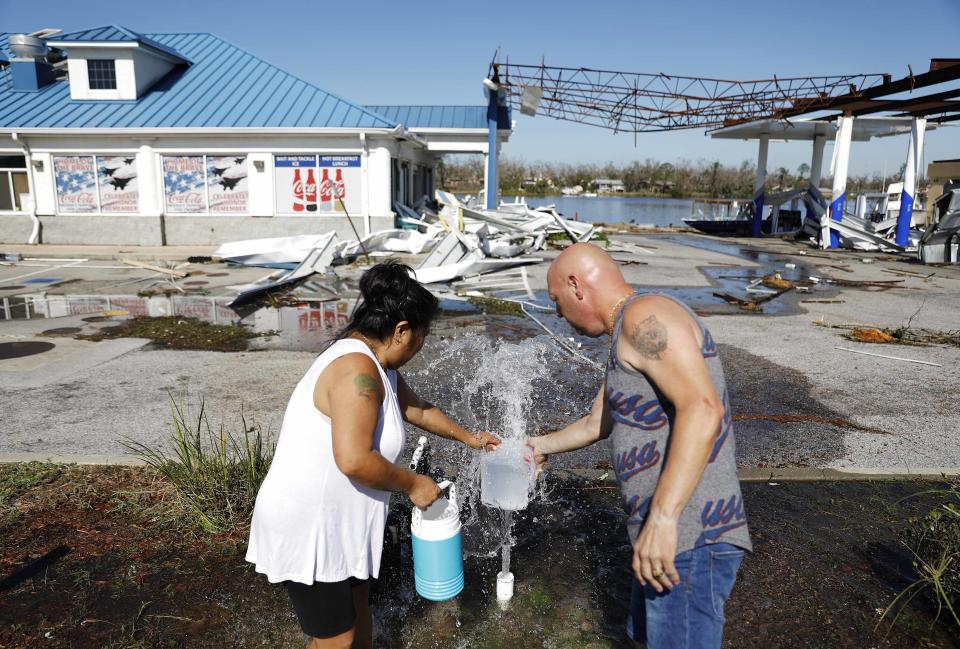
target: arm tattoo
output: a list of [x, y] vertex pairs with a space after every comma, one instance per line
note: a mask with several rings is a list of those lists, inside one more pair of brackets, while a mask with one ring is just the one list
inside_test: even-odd
[[653, 314], [635, 326], [629, 337], [632, 345], [644, 358], [652, 360], [660, 360], [660, 354], [667, 349], [667, 330]]
[[379, 382], [371, 376], [367, 374], [359, 374], [354, 377], [353, 381], [358, 391], [359, 396], [361, 396], [369, 400], [374, 400], [377, 394], [377, 390]]

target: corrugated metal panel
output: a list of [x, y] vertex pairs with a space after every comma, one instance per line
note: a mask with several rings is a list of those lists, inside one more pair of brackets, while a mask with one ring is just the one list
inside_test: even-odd
[[407, 128], [436, 129], [444, 128], [461, 129], [487, 129], [486, 106], [391, 105], [366, 105], [367, 109], [384, 116], [387, 119], [402, 124]]
[[122, 26], [113, 25], [106, 26], [54, 36], [49, 39], [50, 42], [88, 42], [92, 43], [103, 42], [122, 42], [139, 43], [178, 58], [183, 58], [181, 54], [172, 48], [153, 40], [148, 37]]
[[[224, 40], [207, 33], [146, 34], [142, 36], [175, 51], [193, 64], [177, 68], [138, 100], [122, 102], [93, 100], [71, 101], [67, 81], [58, 81], [34, 93], [12, 91], [9, 67], [0, 71], [0, 128], [264, 128], [287, 127], [322, 128], [394, 128], [397, 123], [363, 107], [350, 103], [284, 71]], [[82, 35], [89, 39], [97, 39], [104, 35], [117, 38], [124, 33], [115, 27], [117, 33], [90, 30], [60, 37]], [[8, 34], [0, 33], [0, 54], [9, 55]]]

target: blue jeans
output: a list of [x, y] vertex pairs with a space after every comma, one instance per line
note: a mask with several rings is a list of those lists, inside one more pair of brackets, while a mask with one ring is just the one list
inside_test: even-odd
[[720, 649], [725, 619], [724, 607], [733, 587], [738, 569], [744, 556], [744, 550], [728, 543], [718, 543], [699, 547], [679, 554], [675, 559], [675, 565], [680, 577], [680, 584], [659, 594], [650, 586], [643, 586], [634, 578], [627, 622], [627, 635], [641, 645], [645, 642], [648, 649]]

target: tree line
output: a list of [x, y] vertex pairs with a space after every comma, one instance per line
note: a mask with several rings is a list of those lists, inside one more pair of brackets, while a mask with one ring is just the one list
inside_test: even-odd
[[[586, 191], [595, 190], [594, 179], [621, 179], [628, 194], [681, 198], [692, 197], [749, 198], [754, 194], [755, 163], [746, 160], [735, 166], [705, 160], [670, 163], [648, 159], [620, 165], [609, 163], [603, 165], [536, 162], [528, 163], [521, 159], [501, 157], [498, 168], [500, 192], [504, 194], [559, 194], [561, 188], [579, 185]], [[438, 183], [441, 188], [456, 192], [477, 193], [484, 185], [484, 159], [480, 156], [456, 156], [442, 160], [438, 166]], [[768, 170], [765, 192], [777, 192], [807, 186], [810, 168], [805, 162], [793, 170], [781, 167]], [[850, 176], [847, 183], [847, 192], [884, 191], [887, 184], [902, 179], [902, 168], [897, 175], [882, 177], [879, 173]], [[832, 179], [826, 176], [821, 179], [820, 187], [830, 187]]]

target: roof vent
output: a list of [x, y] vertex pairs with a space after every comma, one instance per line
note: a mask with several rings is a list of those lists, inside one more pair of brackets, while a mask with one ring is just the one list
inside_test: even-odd
[[52, 65], [46, 60], [49, 50], [44, 40], [44, 36], [57, 32], [57, 30], [46, 29], [30, 34], [14, 34], [9, 37], [8, 44], [14, 56], [10, 62], [13, 91], [35, 92], [53, 82], [56, 77]]
[[33, 59], [40, 57], [45, 57], [47, 53], [47, 47], [43, 39], [32, 35], [22, 34], [14, 34], [9, 37], [8, 42], [10, 48], [16, 58]]

